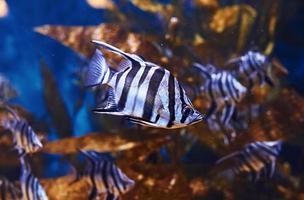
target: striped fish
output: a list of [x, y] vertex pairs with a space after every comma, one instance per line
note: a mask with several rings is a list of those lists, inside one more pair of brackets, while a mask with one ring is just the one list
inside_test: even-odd
[[48, 198], [43, 188], [40, 184], [38, 179], [31, 173], [31, 169], [29, 164], [25, 159], [25, 157], [21, 157], [20, 159], [21, 165], [21, 175], [20, 182], [22, 194], [22, 199], [25, 200], [47, 200]]
[[259, 179], [262, 174], [271, 178], [275, 171], [276, 160], [281, 150], [282, 144], [282, 140], [277, 141], [261, 142], [256, 142], [245, 145], [244, 149], [230, 154], [224, 157], [217, 161], [217, 165], [218, 164], [230, 159], [233, 159], [235, 164], [231, 169], [234, 174], [249, 174], [251, 180], [255, 181]]
[[25, 154], [29, 154], [34, 153], [41, 149], [43, 145], [42, 144], [38, 137], [32, 128], [25, 119], [23, 119], [19, 117], [12, 119], [6, 119], [1, 122], [3, 127], [6, 129], [10, 130], [13, 134], [13, 145], [16, 150], [18, 150], [20, 156], [24, 155]]
[[1, 200], [12, 200], [10, 199], [16, 200], [21, 199], [20, 196], [20, 191], [16, 188], [14, 184], [9, 181], [6, 177], [0, 176], [0, 194]]
[[85, 85], [91, 87], [98, 85], [102, 88], [102, 92], [97, 101], [97, 108], [93, 110], [98, 113], [125, 116], [131, 121], [142, 125], [156, 127], [172, 129], [184, 127], [201, 121], [203, 117], [193, 106], [182, 87], [175, 77], [167, 70], [153, 63], [145, 61], [137, 55], [126, 53], [108, 44], [98, 41], [92, 41], [97, 45], [121, 56], [125, 58], [121, 63], [119, 72], [114, 72], [109, 68], [101, 51], [97, 50], [90, 63], [88, 69], [87, 77]]
[[244, 97], [247, 90], [233, 75], [226, 71], [222, 71], [216, 72], [215, 68], [211, 65], [204, 66], [195, 62], [194, 67], [200, 70], [201, 74], [206, 78], [206, 80], [203, 87], [201, 87], [201, 91], [204, 92], [211, 101], [211, 105], [207, 114], [206, 118], [208, 119], [215, 114], [221, 109], [224, 108], [221, 114], [220, 121], [225, 127], [230, 127], [230, 121], [236, 107], [236, 104], [240, 102]]
[[92, 200], [96, 198], [101, 194], [105, 194], [105, 200], [118, 200], [120, 195], [125, 193], [129, 191], [135, 184], [135, 182], [126, 176], [112, 161], [101, 154], [97, 152], [93, 151], [80, 151], [87, 158], [89, 162], [84, 171], [79, 177], [84, 177], [89, 178], [89, 180], [92, 185], [92, 190], [88, 199]]
[[254, 51], [248, 51], [245, 55], [235, 58], [232, 59], [228, 61], [228, 64], [233, 64], [238, 66], [238, 70], [237, 72], [238, 76], [243, 77], [248, 81], [248, 88], [252, 88], [255, 84], [259, 85], [263, 85], [266, 83], [271, 86], [273, 87], [274, 85], [273, 81], [270, 75], [270, 72], [271, 64], [266, 56], [258, 52]]

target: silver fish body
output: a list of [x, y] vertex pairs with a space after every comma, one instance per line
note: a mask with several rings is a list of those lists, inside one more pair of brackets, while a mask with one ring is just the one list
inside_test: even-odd
[[97, 49], [89, 66], [87, 80], [85, 86], [101, 85], [104, 89], [104, 95], [99, 98], [98, 105], [95, 111], [100, 113], [125, 116], [133, 122], [148, 126], [172, 129], [184, 127], [198, 122], [203, 119], [201, 113], [196, 110], [187, 96], [184, 90], [176, 78], [167, 70], [153, 63], [142, 60], [139, 56], [126, 53], [108, 44], [97, 41], [92, 41], [96, 44], [104, 48], [122, 56], [126, 59], [121, 65], [119, 72], [113, 72], [108, 66], [104, 57], [101, 52]]
[[209, 66], [204, 66], [195, 62], [194, 67], [198, 68], [202, 74], [206, 79], [206, 80], [201, 90], [211, 101], [211, 105], [206, 118], [208, 118], [215, 114], [223, 108], [221, 115], [221, 119], [220, 120], [223, 125], [227, 127], [229, 126], [230, 120], [235, 110], [237, 104], [243, 99], [246, 94], [247, 90], [232, 74], [226, 71], [220, 71], [218, 72], [214, 70], [211, 71]]
[[251, 88], [255, 85], [263, 85], [266, 83], [271, 86], [274, 86], [274, 84], [270, 74], [271, 64], [268, 59], [268, 57], [259, 52], [253, 51], [249, 51], [245, 54], [237, 58], [232, 59], [227, 62], [230, 64], [234, 64], [238, 66], [238, 70], [237, 72], [238, 76], [243, 77], [247, 80], [248, 84], [248, 87]]
[[22, 194], [22, 199], [25, 200], [48, 200], [48, 198], [45, 191], [41, 185], [40, 185], [39, 181], [31, 172], [31, 170], [29, 164], [26, 162], [24, 157], [22, 157], [20, 158], [21, 164], [21, 168], [22, 172], [21, 173], [20, 182]]
[[281, 139], [276, 141], [260, 142], [256, 142], [248, 144], [241, 150], [230, 154], [224, 157], [217, 161], [217, 163], [221, 163], [229, 159], [234, 159], [235, 165], [230, 169], [236, 174], [240, 174], [242, 173], [249, 174], [251, 179], [255, 181], [259, 179], [262, 173], [268, 177], [272, 177], [275, 171], [276, 160], [279, 155], [282, 147], [282, 143]]
[[6, 129], [10, 130], [12, 132], [13, 136], [13, 141], [15, 149], [17, 149], [20, 155], [27, 154], [35, 153], [36, 152], [43, 147], [42, 143], [41, 142], [36, 134], [32, 128], [25, 119], [24, 119], [18, 118], [20, 119], [10, 119], [2, 121], [2, 126]]
[[93, 199], [102, 194], [105, 196], [105, 200], [111, 199], [112, 200], [118, 199], [120, 195], [125, 193], [129, 191], [130, 189], [134, 187], [135, 183], [132, 179], [128, 178], [113, 162], [107, 158], [94, 151], [81, 151], [89, 161], [89, 162], [84, 171], [84, 173], [80, 176], [88, 178], [92, 185], [92, 190], [89, 199]]

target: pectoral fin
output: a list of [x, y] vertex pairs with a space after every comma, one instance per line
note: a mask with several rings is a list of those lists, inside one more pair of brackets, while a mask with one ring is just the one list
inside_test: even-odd
[[97, 92], [95, 97], [96, 101], [96, 108], [92, 110], [94, 111], [97, 112], [119, 112], [120, 110], [116, 102], [116, 98], [114, 89], [110, 86], [107, 84], [103, 84], [99, 89]]

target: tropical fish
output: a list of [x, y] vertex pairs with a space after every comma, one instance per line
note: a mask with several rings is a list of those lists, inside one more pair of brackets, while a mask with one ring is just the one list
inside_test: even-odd
[[19, 155], [22, 156], [25, 154], [29, 154], [34, 153], [40, 149], [41, 149], [43, 145], [42, 144], [40, 140], [32, 128], [26, 120], [18, 116], [11, 108], [7, 107], [13, 114], [14, 118], [13, 119], [9, 118], [1, 120], [1, 125], [6, 129], [11, 131], [13, 135], [13, 145], [16, 150], [18, 150]]
[[271, 178], [275, 171], [276, 160], [280, 153], [282, 145], [281, 139], [276, 141], [260, 142], [256, 142], [245, 145], [244, 150], [237, 151], [226, 156], [217, 161], [217, 165], [218, 164], [230, 159], [233, 159], [235, 164], [231, 169], [234, 174], [241, 174], [243, 173], [250, 174], [250, 178], [255, 181], [259, 179], [262, 174]]
[[43, 188], [40, 184], [38, 179], [31, 173], [31, 169], [29, 163], [24, 159], [26, 159], [24, 155], [23, 157], [20, 158], [21, 166], [21, 175], [20, 182], [22, 194], [22, 199], [25, 200], [47, 200], [48, 198]]
[[125, 53], [115, 47], [100, 41], [92, 41], [97, 45], [115, 53], [125, 58], [121, 63], [119, 72], [115, 72], [109, 68], [101, 51], [97, 50], [89, 65], [87, 77], [85, 85], [92, 87], [98, 85], [102, 88], [103, 93], [98, 97], [97, 108], [93, 110], [99, 113], [126, 116], [130, 121], [148, 126], [172, 129], [184, 127], [201, 121], [203, 118], [200, 112], [195, 109], [178, 80], [167, 70], [153, 63], [145, 61], [140, 57], [134, 54]]
[[10, 81], [2, 75], [0, 73], [0, 102], [6, 102], [11, 99], [17, 96], [17, 93], [13, 86], [12, 86]]
[[6, 200], [11, 199], [15, 200], [20, 199], [20, 190], [17, 189], [14, 184], [9, 181], [6, 177], [2, 176], [0, 178], [0, 194], [1, 200]]
[[204, 86], [200, 88], [201, 92], [204, 92], [211, 101], [211, 105], [207, 114], [206, 117], [208, 119], [214, 114], [216, 114], [222, 107], [223, 109], [220, 119], [221, 123], [226, 127], [230, 127], [230, 121], [233, 114], [236, 108], [236, 104], [240, 102], [244, 97], [246, 93], [247, 89], [230, 73], [226, 71], [221, 71], [217, 72], [214, 66], [210, 65], [204, 66], [195, 62], [194, 67], [200, 70], [201, 73], [206, 79]]
[[103, 155], [95, 151], [82, 151], [81, 149], [81, 153], [86, 157], [89, 162], [85, 169], [83, 173], [77, 177], [84, 178], [88, 178], [92, 186], [92, 190], [88, 199], [93, 200], [101, 194], [105, 194], [105, 200], [118, 200], [120, 195], [125, 193], [129, 191], [135, 184], [133, 180], [127, 177], [110, 159]]
[[268, 58], [268, 57], [264, 55], [259, 52], [253, 51], [248, 51], [245, 55], [235, 58], [229, 60], [227, 64], [233, 64], [238, 66], [237, 76], [244, 77], [248, 82], [248, 88], [252, 88], [253, 87], [255, 83], [259, 85], [263, 85], [266, 83], [271, 86], [275, 86], [272, 79], [270, 75], [271, 63]]

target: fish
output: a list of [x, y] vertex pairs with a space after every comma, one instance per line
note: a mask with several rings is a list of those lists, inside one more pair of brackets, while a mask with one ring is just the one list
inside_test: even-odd
[[21, 199], [20, 196], [20, 190], [12, 183], [5, 177], [4, 176], [0, 176], [0, 194], [1, 200], [13, 199], [14, 200]]
[[211, 105], [207, 113], [206, 118], [207, 120], [222, 109], [220, 120], [221, 124], [222, 124], [226, 127], [231, 127], [230, 122], [232, 116], [236, 109], [236, 105], [243, 99], [247, 92], [247, 88], [242, 85], [230, 72], [226, 71], [217, 71], [213, 65], [209, 64], [205, 66], [198, 63], [194, 63], [193, 66], [200, 71], [200, 72], [206, 79], [204, 86], [200, 87], [200, 91], [206, 94], [208, 99], [211, 101]]
[[93, 111], [98, 113], [124, 116], [131, 121], [146, 126], [170, 129], [180, 128], [197, 123], [203, 120], [203, 115], [195, 109], [182, 86], [174, 76], [168, 70], [153, 63], [146, 61], [142, 58], [134, 54], [126, 53], [115, 47], [104, 42], [93, 40], [92, 42], [98, 46], [117, 54], [125, 58], [120, 64], [118, 73], [110, 69], [101, 51], [97, 49], [89, 65], [85, 83], [85, 87], [91, 87], [98, 86], [102, 88], [102, 92], [97, 99], [97, 106]]
[[9, 130], [12, 132], [13, 136], [13, 144], [14, 148], [18, 151], [19, 155], [19, 156], [23, 156], [25, 154], [31, 154], [36, 152], [43, 147], [43, 146], [39, 138], [33, 129], [26, 120], [18, 116], [16, 112], [12, 109], [7, 106], [5, 107], [12, 113], [14, 117], [12, 118], [3, 119], [0, 123], [3, 127], [4, 129]]
[[276, 164], [276, 160], [280, 153], [282, 148], [282, 140], [278, 140], [274, 141], [266, 141], [262, 142], [260, 141], [246, 144], [242, 150], [234, 152], [220, 159], [215, 163], [220, 164], [227, 160], [233, 159], [235, 164], [231, 169], [234, 174], [244, 174], [242, 173], [249, 174], [250, 180], [256, 181], [260, 178], [262, 174], [270, 178], [272, 177], [275, 171]]
[[6, 102], [10, 100], [11, 99], [15, 98], [17, 96], [17, 92], [15, 88], [13, 87], [11, 83], [4, 75], [0, 74], [0, 102]]
[[134, 187], [135, 183], [132, 179], [128, 178], [114, 163], [114, 162], [101, 153], [94, 151], [87, 151], [79, 150], [86, 158], [89, 162], [82, 173], [78, 174], [78, 177], [83, 178], [88, 178], [90, 183], [92, 184], [92, 190], [89, 196], [89, 199], [92, 200], [99, 196], [101, 194], [105, 194], [105, 200], [118, 200], [120, 195], [126, 193]]
[[227, 64], [232, 64], [238, 66], [237, 73], [236, 71], [237, 76], [242, 77], [243, 77], [247, 80], [248, 84], [248, 88], [251, 88], [256, 84], [261, 86], [265, 84], [265, 83], [272, 87], [274, 87], [274, 82], [270, 74], [271, 64], [268, 57], [257, 51], [248, 51], [247, 53], [239, 57], [228, 60]]
[[25, 200], [48, 200], [48, 198], [45, 191], [39, 182], [39, 180], [31, 173], [31, 169], [29, 164], [26, 160], [25, 156], [24, 156], [20, 158], [21, 168], [21, 173], [20, 182], [22, 194], [22, 199]]

